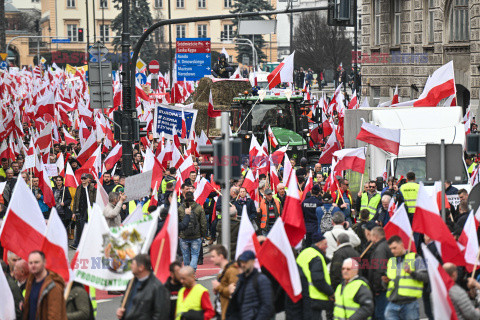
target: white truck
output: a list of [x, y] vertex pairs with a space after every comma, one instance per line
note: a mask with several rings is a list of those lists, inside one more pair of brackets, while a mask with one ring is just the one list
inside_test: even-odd
[[[365, 146], [364, 142], [356, 140], [362, 123], [361, 119], [381, 127], [393, 129], [401, 129], [400, 147], [398, 156], [386, 152], [372, 145], [368, 146], [364, 181], [374, 180], [378, 177], [382, 177], [386, 170], [388, 177], [395, 175], [398, 179], [401, 175], [405, 176], [408, 171], [415, 172], [417, 182], [422, 181], [431, 192], [434, 184], [426, 181], [426, 144], [432, 143], [439, 144], [443, 138], [446, 144], [460, 144], [465, 147], [466, 140], [461, 107], [401, 107], [393, 108], [365, 108], [354, 110], [346, 110], [345, 121], [345, 148], [356, 148]], [[453, 182], [455, 187], [470, 190], [469, 178], [466, 166], [462, 155], [462, 162], [458, 163], [464, 170], [461, 181]], [[350, 175], [350, 184], [354, 183], [355, 187], [353, 191], [360, 190], [360, 176]]]

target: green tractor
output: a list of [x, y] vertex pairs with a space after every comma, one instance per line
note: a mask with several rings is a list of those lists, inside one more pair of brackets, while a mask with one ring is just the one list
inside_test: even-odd
[[268, 95], [261, 101], [258, 96], [250, 95], [241, 95], [234, 98], [231, 110], [232, 116], [232, 129], [234, 133], [238, 131], [238, 137], [246, 140], [243, 146], [242, 154], [248, 154], [252, 133], [261, 141], [270, 126], [273, 133], [280, 146], [278, 147], [288, 146], [287, 153], [289, 157], [299, 159], [305, 156], [311, 164], [317, 162], [321, 151], [309, 148], [310, 135], [309, 130], [309, 119], [306, 115], [310, 110], [311, 103], [305, 102], [303, 96], [293, 93], [289, 100], [285, 95]]

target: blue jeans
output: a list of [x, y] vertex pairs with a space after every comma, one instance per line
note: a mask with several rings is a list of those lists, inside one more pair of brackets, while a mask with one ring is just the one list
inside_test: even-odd
[[388, 303], [388, 299], [386, 297], [386, 292], [381, 292], [380, 294], [376, 295], [375, 296], [375, 308], [374, 319], [379, 320], [385, 320], [385, 309]]
[[410, 303], [401, 305], [390, 302], [388, 304], [385, 311], [385, 319], [392, 320], [419, 320], [419, 304], [417, 299], [415, 302]]
[[180, 239], [180, 247], [182, 252], [183, 260], [185, 266], [190, 266], [196, 270], [197, 268], [197, 264], [200, 251], [201, 248], [202, 250], [202, 242], [201, 238], [197, 238], [199, 239], [194, 239], [190, 240], [186, 239]]

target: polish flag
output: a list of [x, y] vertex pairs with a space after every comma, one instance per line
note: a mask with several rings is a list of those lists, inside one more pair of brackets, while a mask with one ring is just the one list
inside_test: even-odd
[[300, 301], [302, 288], [298, 268], [291, 247], [282, 219], [277, 219], [269, 233], [266, 240], [262, 245], [258, 253], [258, 258], [261, 265], [267, 269], [283, 288], [293, 302]]
[[[157, 186], [158, 182], [155, 182], [155, 185], [153, 189], [152, 196], [151, 195], [149, 206], [158, 206], [158, 190]], [[143, 217], [143, 212], [142, 215]]]
[[350, 109], [358, 109], [359, 106], [358, 99], [356, 92], [356, 89], [352, 95], [352, 98], [349, 103], [347, 108]]
[[214, 118], [221, 116], [221, 110], [215, 110], [214, 107], [213, 103], [212, 92], [210, 91], [209, 97], [208, 108], [207, 112], [209, 117]]
[[42, 250], [45, 254], [46, 258], [46, 268], [60, 275], [64, 279], [65, 283], [68, 283], [70, 278], [70, 272], [68, 254], [68, 239], [66, 230], [54, 206], [51, 211], [45, 237], [43, 240], [41, 252]]
[[97, 186], [95, 202], [100, 208], [103, 211], [108, 206], [109, 200], [109, 196], [105, 189], [103, 187], [100, 181], [97, 178]]
[[67, 162], [66, 167], [65, 181], [65, 185], [66, 187], [70, 187], [77, 188], [78, 186], [79, 185], [72, 168], [69, 162]]
[[[434, 196], [436, 200], [438, 206], [438, 210], [441, 211], [442, 207], [441, 206], [441, 197], [442, 193], [441, 189], [441, 181], [436, 181], [434, 184]], [[450, 204], [446, 195], [445, 196], [445, 205], [446, 209], [450, 209]]]
[[395, 90], [391, 103], [391, 105], [394, 105], [399, 103], [398, 84], [395, 89]]
[[262, 143], [261, 147], [263, 151], [263, 155], [264, 157], [269, 154], [268, 149], [267, 135], [264, 132], [264, 139]]
[[44, 217], [40, 209], [37, 201], [32, 192], [23, 179], [18, 179], [15, 187], [2, 225], [0, 231], [0, 240], [4, 249], [15, 253], [23, 259], [28, 261], [28, 256], [31, 251], [42, 249], [42, 245], [47, 228]]
[[140, 84], [136, 81], [136, 85], [135, 89], [136, 97], [141, 99], [145, 101], [150, 101], [150, 99], [146, 92], [141, 88]]
[[174, 192], [168, 215], [163, 227], [153, 241], [150, 248], [150, 255], [154, 272], [158, 279], [164, 284], [170, 275], [169, 267], [172, 262], [176, 260], [176, 256], [178, 243], [178, 217], [177, 213], [178, 209], [177, 196], [176, 192]]
[[392, 217], [396, 211], [397, 209], [397, 205], [394, 198], [392, 197], [389, 204], [388, 209], [389, 216]]
[[76, 145], [77, 143], [78, 145], [78, 141], [73, 138], [73, 136], [72, 136], [67, 132], [65, 128], [62, 128], [66, 144], [68, 145], [72, 143]]
[[[174, 145], [179, 149], [181, 149], [181, 144], [180, 139], [178, 135], [175, 124], [172, 129], [172, 133]], [[172, 151], [173, 153], [173, 148]]]
[[173, 149], [172, 158], [170, 165], [171, 167], [175, 167], [177, 169], [180, 167], [184, 160], [182, 156], [182, 155], [178, 149], [179, 148], [174, 147]]
[[400, 141], [400, 129], [390, 129], [378, 127], [365, 121], [362, 119], [363, 122], [359, 133], [356, 138], [356, 139], [373, 145], [385, 151], [398, 155], [399, 151]]
[[171, 141], [167, 141], [164, 148], [163, 147], [157, 158], [161, 164], [164, 168], [168, 168], [167, 167], [168, 162], [172, 160], [173, 148], [172, 142]]
[[270, 144], [274, 150], [278, 145], [278, 142], [276, 138], [271, 129], [270, 124], [268, 127], [268, 137]]
[[288, 148], [288, 144], [287, 146], [284, 146], [275, 151], [271, 154], [271, 159], [275, 165], [276, 165], [280, 164], [283, 160], [285, 155]]
[[366, 160], [365, 155], [366, 151], [364, 147], [359, 148], [351, 148], [339, 150], [333, 153], [333, 156], [336, 158], [337, 162], [335, 169], [337, 171], [342, 171], [350, 169], [351, 170], [363, 174], [365, 170], [365, 164]]
[[97, 146], [96, 136], [95, 132], [92, 132], [89, 137], [86, 141], [82, 148], [77, 157], [77, 160], [83, 165], [97, 149], [98, 145]]
[[296, 247], [301, 241], [305, 235], [306, 231], [301, 202], [298, 188], [298, 184], [296, 175], [293, 170], [290, 179], [288, 185], [283, 213], [281, 217], [285, 225], [285, 230], [288, 236], [288, 238], [292, 247]]
[[323, 151], [320, 157], [318, 162], [321, 164], [330, 164], [332, 161], [333, 153], [341, 149], [337, 140], [335, 132], [332, 132], [332, 133], [329, 137], [326, 143]]
[[55, 105], [55, 96], [53, 91], [46, 91], [44, 95], [37, 100], [36, 109], [36, 117], [40, 118], [47, 114], [51, 115], [53, 119], [54, 115]]
[[40, 152], [48, 152], [50, 148], [52, 141], [52, 123], [49, 122], [45, 127], [40, 133], [35, 143], [35, 145], [39, 147]]
[[313, 180], [312, 171], [310, 170], [308, 175], [307, 180], [305, 184], [305, 187], [302, 194], [301, 201], [302, 202], [305, 200], [307, 193], [311, 191], [313, 187]]
[[293, 170], [290, 160], [287, 154], [285, 154], [284, 159], [284, 166], [283, 175], [283, 179], [282, 183], [286, 186], [288, 186], [288, 182]]
[[257, 140], [255, 136], [256, 135], [252, 135], [251, 140], [249, 151], [250, 165], [251, 167], [255, 167], [256, 157], [261, 151], [261, 149], [262, 149]]
[[211, 145], [211, 143], [204, 131], [202, 129], [200, 136], [198, 140], [198, 145], [200, 146]]
[[477, 255], [480, 249], [478, 241], [477, 229], [475, 221], [475, 217], [472, 210], [469, 215], [467, 219], [461, 234], [458, 241], [461, 245], [465, 247], [464, 254], [466, 265], [466, 269], [470, 274], [476, 264], [478, 268]]
[[467, 135], [471, 133], [471, 122], [469, 118], [465, 123], [464, 121], [464, 125], [465, 133]]
[[442, 319], [457, 320], [456, 312], [448, 293], [451, 288], [455, 284], [451, 277], [449, 276], [435, 257], [430, 251], [426, 245], [422, 243], [422, 251], [424, 255], [424, 259], [427, 265], [427, 269], [429, 277], [429, 283], [431, 287], [431, 299], [436, 303], [432, 303], [434, 319]]
[[417, 252], [415, 244], [413, 237], [413, 232], [411, 226], [404, 204], [401, 204], [399, 208], [397, 209], [384, 228], [387, 240], [394, 235], [400, 236], [403, 242], [406, 247], [410, 247], [410, 252]]
[[441, 243], [441, 254], [444, 262], [451, 262], [459, 266], [465, 264], [463, 256], [453, 236], [445, 223], [439, 213], [437, 204], [434, 200], [428, 193], [422, 183], [420, 182], [416, 205], [416, 210], [413, 218], [412, 227], [413, 231], [426, 234], [432, 239]]
[[252, 170], [248, 170], [248, 171], [243, 182], [242, 187], [246, 188], [247, 191], [250, 195], [253, 200], [255, 197], [255, 191], [258, 187], [259, 183], [255, 178]]
[[182, 111], [182, 117], [181, 121], [182, 121], [181, 125], [182, 125], [181, 133], [181, 137], [182, 139], [186, 139], [187, 137], [187, 130], [185, 117], [183, 108]]
[[159, 187], [163, 178], [163, 167], [160, 162], [154, 155], [151, 149], [146, 149], [145, 159], [143, 168], [143, 172], [148, 172], [146, 171], [152, 170], [152, 174], [151, 187], [154, 190], [158, 183]]
[[270, 167], [269, 172], [270, 182], [275, 193], [277, 193], [277, 187], [280, 182], [277, 171], [275, 167], [275, 165], [272, 159], [272, 156], [270, 156], [270, 161], [269, 159]]
[[16, 318], [15, 307], [15, 303], [12, 292], [9, 286], [8, 282], [4, 273], [2, 269], [0, 269], [0, 301], [2, 301], [2, 308], [0, 311], [0, 319], [5, 320], [15, 320]]
[[59, 173], [60, 176], [64, 176], [65, 174], [65, 163], [63, 153], [60, 153], [59, 157], [57, 159], [56, 163], [57, 169]]
[[279, 83], [292, 83], [293, 81], [294, 60], [294, 56], [295, 52], [284, 59], [267, 77], [269, 89], [276, 87]]
[[191, 171], [195, 171], [195, 167], [193, 163], [192, 156], [189, 156], [185, 158], [183, 162], [180, 166], [178, 170], [180, 173], [182, 177], [183, 182], [184, 181], [188, 178]]
[[452, 60], [438, 69], [428, 78], [423, 91], [418, 99], [399, 103], [393, 106], [404, 106], [425, 107], [435, 107], [439, 104], [441, 100], [456, 94], [454, 75], [454, 68]]
[[106, 170], [108, 170], [112, 169], [115, 164], [119, 161], [122, 156], [122, 146], [119, 142], [110, 152], [106, 158], [105, 157], [104, 163]]
[[205, 202], [211, 192], [216, 190], [212, 186], [208, 181], [208, 180], [202, 177], [199, 183], [198, 183], [194, 193], [194, 198], [197, 203], [202, 206]]
[[39, 187], [41, 190], [43, 194], [43, 200], [46, 205], [51, 208], [56, 206], [55, 205], [55, 200], [53, 192], [51, 188], [51, 182], [44, 167], [43, 163], [40, 161], [36, 163], [35, 172], [35, 176], [40, 179], [39, 180]]
[[[242, 214], [238, 233], [235, 257], [236, 261], [240, 255], [244, 252], [249, 250], [255, 253], [256, 257], [258, 257], [258, 253], [257, 254], [256, 249], [260, 247], [254, 228], [248, 216], [246, 206], [243, 206]], [[256, 260], [256, 266], [259, 270], [260, 267], [258, 262], [258, 258]]]

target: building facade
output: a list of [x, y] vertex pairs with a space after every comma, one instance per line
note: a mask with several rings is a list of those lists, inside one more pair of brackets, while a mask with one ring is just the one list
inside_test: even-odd
[[[122, 34], [114, 34], [110, 26], [113, 20], [120, 12], [114, 6], [112, 0], [13, 0], [19, 7], [37, 7], [41, 10], [40, 29], [41, 35], [45, 37], [42, 44], [44, 52], [65, 50], [85, 52], [87, 48], [87, 1], [88, 3], [88, 24], [90, 44], [94, 44], [94, 40], [104, 40], [106, 47], [113, 53], [114, 47], [111, 42]], [[201, 16], [227, 14], [232, 10], [233, 0], [148, 0], [152, 17], [155, 22], [168, 17], [168, 8], [171, 4], [171, 19]], [[221, 52], [224, 47], [235, 62], [236, 53], [233, 39], [235, 32], [232, 19], [172, 25], [172, 41], [174, 47], [176, 37], [185, 37], [189, 38], [206, 37], [211, 38], [213, 51]], [[269, 61], [277, 61], [277, 43], [276, 34], [263, 36], [266, 42], [264, 51]], [[155, 33], [151, 40], [159, 43], [168, 44], [168, 26], [163, 31]], [[71, 43], [51, 43], [51, 38], [69, 39]], [[277, 0], [269, 0], [270, 4], [275, 8]], [[27, 60], [21, 59], [20, 65], [25, 64]], [[16, 42], [20, 43], [20, 40], [16, 40], [12, 43], [14, 47]], [[27, 63], [31, 64], [31, 58]], [[150, 27], [145, 24], [144, 28]]]
[[466, 108], [470, 103], [474, 110], [478, 109], [480, 85], [480, 0], [362, 0], [362, 55], [360, 59], [362, 67], [362, 95], [370, 98], [370, 105], [374, 106], [391, 98], [395, 88], [398, 84], [400, 101], [405, 101], [417, 98], [421, 93], [428, 77], [441, 65], [453, 60], [457, 93], [457, 104]]

